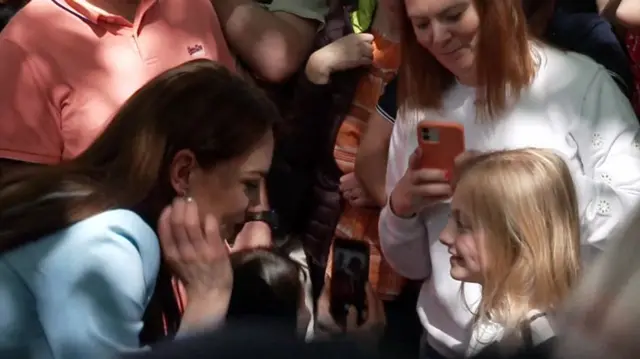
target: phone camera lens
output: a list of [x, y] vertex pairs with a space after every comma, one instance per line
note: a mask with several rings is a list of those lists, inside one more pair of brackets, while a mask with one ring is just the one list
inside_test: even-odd
[[422, 131], [422, 136], [423, 140], [427, 141], [430, 140], [430, 130], [427, 128], [423, 128]]

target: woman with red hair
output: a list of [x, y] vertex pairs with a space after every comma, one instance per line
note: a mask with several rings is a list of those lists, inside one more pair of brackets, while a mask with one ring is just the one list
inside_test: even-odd
[[402, 61], [399, 78], [398, 114], [391, 137], [385, 187], [390, 198], [380, 217], [380, 236], [382, 249], [391, 266], [400, 274], [411, 279], [425, 279], [417, 306], [419, 317], [426, 331], [424, 358], [455, 357], [465, 350], [471, 335], [470, 328], [482, 293], [480, 285], [455, 281], [450, 275], [450, 253], [437, 237], [449, 220], [452, 174], [433, 168], [420, 168], [421, 151], [417, 149], [417, 126], [423, 119], [456, 123], [464, 126], [466, 147], [470, 153], [530, 147], [552, 149], [565, 159], [573, 175], [579, 198], [582, 259], [587, 261], [602, 251], [610, 233], [640, 201], [640, 149], [638, 121], [628, 100], [605, 69], [585, 56], [551, 47], [533, 39], [529, 32], [521, 0], [404, 0], [401, 19], [402, 41]]

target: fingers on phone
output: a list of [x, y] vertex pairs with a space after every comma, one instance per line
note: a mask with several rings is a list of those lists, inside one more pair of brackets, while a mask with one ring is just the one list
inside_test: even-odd
[[449, 178], [449, 174], [446, 170], [431, 168], [427, 168], [425, 169], [421, 169], [414, 172], [412, 179], [412, 183], [417, 185], [422, 184], [436, 182], [448, 182]]
[[386, 323], [386, 319], [384, 307], [383, 303], [375, 293], [375, 292], [369, 283], [365, 288], [367, 299], [367, 311], [366, 322], [370, 325], [383, 325]]
[[339, 333], [343, 331], [343, 329], [335, 321], [331, 315], [327, 312], [323, 312], [319, 311], [316, 325], [320, 331], [328, 333]]
[[[343, 329], [336, 322], [331, 313], [330, 308], [330, 290], [328, 285], [325, 285], [323, 289], [320, 297], [318, 301], [318, 306], [317, 325], [319, 330], [326, 332], [330, 332], [335, 333], [343, 331]], [[325, 283], [329, 283], [327, 280]]]
[[446, 183], [433, 183], [416, 187], [414, 191], [414, 195], [421, 197], [427, 197], [431, 200], [448, 199], [452, 194], [452, 189], [450, 185]]
[[414, 152], [411, 155], [409, 159], [409, 168], [412, 169], [416, 170], [421, 168], [422, 166], [421, 162], [422, 154], [422, 149], [419, 145]]
[[346, 331], [349, 332], [356, 330], [358, 327], [358, 312], [357, 310], [354, 306], [350, 306], [348, 310], [346, 321]]

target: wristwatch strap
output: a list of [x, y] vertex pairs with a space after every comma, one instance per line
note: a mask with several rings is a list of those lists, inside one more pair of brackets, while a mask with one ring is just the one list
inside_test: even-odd
[[254, 221], [263, 222], [269, 225], [273, 231], [278, 228], [278, 218], [276, 212], [272, 210], [267, 211], [247, 212], [245, 218], [245, 222], [250, 222]]

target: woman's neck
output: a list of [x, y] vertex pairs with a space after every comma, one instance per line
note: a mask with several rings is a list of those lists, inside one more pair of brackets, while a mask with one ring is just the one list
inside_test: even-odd
[[476, 76], [469, 74], [470, 75], [460, 76], [456, 76], [456, 81], [461, 84], [465, 86], [476, 88], [477, 86]]

